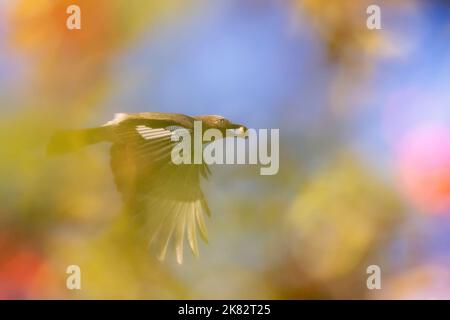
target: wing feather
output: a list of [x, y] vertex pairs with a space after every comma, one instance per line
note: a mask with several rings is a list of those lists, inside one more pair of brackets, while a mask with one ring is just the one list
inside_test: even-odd
[[195, 217], [196, 211], [196, 202], [192, 202], [188, 205], [190, 206], [187, 219], [187, 236], [190, 247], [192, 252], [195, 257], [199, 257], [199, 252], [197, 239], [196, 230], [196, 215]]
[[133, 121], [122, 121], [116, 128], [117, 141], [111, 149], [111, 164], [118, 190], [121, 192], [127, 208], [140, 224], [140, 229], [150, 237], [149, 245], [159, 260], [165, 260], [169, 243], [173, 242], [177, 262], [181, 264], [183, 260], [184, 239], [186, 238], [194, 256], [199, 256], [199, 251], [197, 237], [197, 228], [202, 239], [206, 242], [208, 238], [203, 214], [211, 215], [210, 211], [200, 187], [200, 177], [208, 178], [210, 171], [206, 164], [188, 164], [174, 165], [171, 160], [171, 150], [177, 142], [171, 141], [171, 136], [180, 127], [176, 125], [162, 127], [156, 127], [144, 122]]

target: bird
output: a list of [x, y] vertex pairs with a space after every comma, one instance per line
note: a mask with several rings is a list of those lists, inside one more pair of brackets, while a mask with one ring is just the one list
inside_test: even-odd
[[99, 127], [83, 129], [59, 130], [52, 135], [47, 146], [47, 154], [51, 156], [60, 155], [75, 151], [83, 147], [102, 142], [110, 142], [110, 165], [116, 188], [121, 195], [124, 211], [130, 214], [143, 233], [148, 235], [150, 248], [155, 251], [156, 256], [161, 262], [165, 259], [169, 244], [174, 243], [176, 260], [179, 264], [183, 263], [184, 241], [186, 237], [193, 256], [199, 257], [197, 233], [204, 242], [208, 244], [208, 236], [205, 221], [205, 215], [211, 217], [211, 212], [200, 185], [201, 178], [208, 179], [211, 173], [207, 164], [174, 164], [171, 160], [171, 151], [176, 143], [172, 137], [180, 129], [184, 129], [193, 135], [194, 121], [201, 121], [203, 131], [210, 129], [218, 129], [225, 137], [226, 130], [237, 129], [244, 136], [248, 129], [243, 125], [234, 123], [220, 115], [210, 115], [190, 116], [176, 113], [144, 112], [142, 113], [116, 113], [112, 120]]

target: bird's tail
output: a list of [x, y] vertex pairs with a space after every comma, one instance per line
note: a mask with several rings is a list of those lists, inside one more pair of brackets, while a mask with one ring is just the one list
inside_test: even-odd
[[51, 137], [47, 147], [47, 154], [51, 155], [55, 155], [62, 154], [70, 152], [75, 151], [85, 146], [97, 143], [103, 141], [109, 140], [110, 132], [110, 128], [106, 127], [98, 127], [94, 128], [75, 130], [63, 130], [55, 132], [52, 137]]

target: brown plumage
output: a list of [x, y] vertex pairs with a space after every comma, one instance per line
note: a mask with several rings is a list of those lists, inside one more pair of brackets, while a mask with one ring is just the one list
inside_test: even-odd
[[202, 121], [203, 130], [215, 128], [224, 133], [228, 129], [246, 128], [242, 125], [234, 124], [220, 116], [212, 115], [192, 117], [180, 114], [148, 112], [131, 114], [127, 113], [116, 114], [115, 118], [101, 127], [81, 130], [70, 130], [58, 132], [53, 136], [48, 146], [48, 154], [60, 154], [75, 150], [89, 144], [105, 141], [112, 143], [110, 163], [117, 189], [122, 195], [125, 211], [133, 215], [137, 223], [150, 238], [149, 243], [156, 252], [158, 259], [164, 260], [170, 240], [174, 241], [177, 261], [182, 264], [184, 240], [186, 237], [193, 255], [198, 256], [197, 229], [204, 242], [208, 239], [204, 218], [205, 213], [210, 216], [210, 211], [200, 186], [200, 176], [207, 178], [211, 172], [206, 164], [188, 164], [174, 165], [171, 160], [171, 151], [176, 142], [172, 141], [171, 137], [176, 129], [183, 128], [191, 131], [194, 127], [194, 121]]

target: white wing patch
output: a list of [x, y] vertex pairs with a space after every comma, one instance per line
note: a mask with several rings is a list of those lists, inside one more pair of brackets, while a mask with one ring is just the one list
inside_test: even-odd
[[119, 124], [127, 119], [128, 119], [128, 115], [125, 113], [115, 113], [114, 118], [114, 119], [110, 121], [105, 124], [104, 125], [104, 126], [113, 125], [117, 125]]
[[171, 131], [161, 128], [153, 129], [149, 127], [142, 125], [140, 125], [135, 127], [140, 136], [146, 140], [150, 140], [162, 138], [171, 136], [173, 134]]

